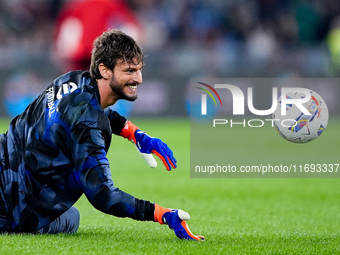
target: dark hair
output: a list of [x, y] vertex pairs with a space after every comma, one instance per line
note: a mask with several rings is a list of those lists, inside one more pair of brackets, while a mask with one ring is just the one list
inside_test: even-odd
[[109, 69], [113, 70], [118, 60], [122, 60], [124, 62], [136, 64], [142, 63], [144, 66], [144, 55], [142, 50], [137, 44], [133, 38], [118, 30], [113, 30], [113, 29], [105, 32], [94, 41], [93, 46], [91, 61], [90, 70], [90, 74], [93, 79], [101, 79], [102, 77], [98, 68], [98, 66], [102, 63]]

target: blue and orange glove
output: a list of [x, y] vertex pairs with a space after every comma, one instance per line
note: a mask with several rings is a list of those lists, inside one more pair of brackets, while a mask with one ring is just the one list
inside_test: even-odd
[[190, 219], [190, 215], [182, 210], [173, 210], [161, 207], [155, 203], [154, 205], [155, 207], [154, 220], [155, 222], [159, 222], [161, 224], [166, 224], [170, 227], [169, 228], [173, 230], [176, 236], [181, 239], [203, 241], [205, 240], [204, 236], [197, 236], [193, 235], [188, 226], [186, 222]]
[[173, 153], [169, 147], [163, 142], [160, 139], [152, 137], [148, 135], [142, 131], [136, 126], [129, 121], [127, 121], [123, 129], [119, 135], [131, 141], [136, 145], [137, 149], [141, 155], [146, 161], [149, 165], [149, 166], [153, 168], [157, 167], [157, 163], [152, 154], [156, 155], [161, 159], [165, 166], [169, 172], [173, 167], [175, 170], [177, 161], [174, 157]]

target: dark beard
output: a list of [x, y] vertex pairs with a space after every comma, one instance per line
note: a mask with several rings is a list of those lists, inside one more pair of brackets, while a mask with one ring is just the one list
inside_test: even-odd
[[[118, 83], [114, 76], [113, 76], [110, 83], [110, 86], [113, 92], [117, 95], [118, 95], [119, 99], [123, 99], [129, 101], [135, 101], [137, 99], [137, 95], [133, 96], [129, 96], [124, 93], [124, 87], [123, 87], [120, 85]], [[138, 85], [138, 83], [126, 83], [125, 86], [130, 85]]]

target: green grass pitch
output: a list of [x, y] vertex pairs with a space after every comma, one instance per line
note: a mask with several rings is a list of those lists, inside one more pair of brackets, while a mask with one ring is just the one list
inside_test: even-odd
[[[248, 178], [240, 179], [190, 179], [189, 167], [190, 161], [189, 122], [185, 120], [163, 119], [132, 119], [133, 122], [151, 135], [162, 139], [172, 148], [178, 161], [178, 168], [168, 173], [162, 165], [155, 169], [149, 168], [131, 143], [119, 137], [113, 137], [112, 143], [108, 157], [111, 163], [112, 175], [115, 185], [136, 197], [156, 202], [165, 207], [179, 208], [189, 212], [192, 218], [188, 223], [192, 232], [206, 237], [206, 242], [198, 242], [179, 240], [169, 228], [152, 222], [140, 222], [112, 217], [95, 210], [83, 196], [76, 204], [81, 214], [81, 223], [78, 233], [74, 235], [0, 235], [0, 254], [340, 254], [340, 179], [252, 179]], [[339, 150], [339, 129], [340, 121], [333, 121], [320, 139], [329, 140], [338, 139], [335, 150]], [[1, 121], [0, 125], [1, 133], [7, 129], [8, 121]], [[268, 130], [263, 128], [263, 137]], [[336, 124], [337, 128], [332, 128], [332, 124]], [[320, 157], [324, 156], [320, 149]]]

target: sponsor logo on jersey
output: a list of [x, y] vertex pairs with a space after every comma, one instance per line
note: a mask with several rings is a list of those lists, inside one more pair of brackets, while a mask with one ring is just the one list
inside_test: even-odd
[[56, 99], [60, 99], [65, 95], [71, 93], [77, 89], [77, 85], [74, 83], [72, 82], [68, 82], [70, 83], [65, 83], [61, 85], [58, 92], [56, 96], [58, 98]]

